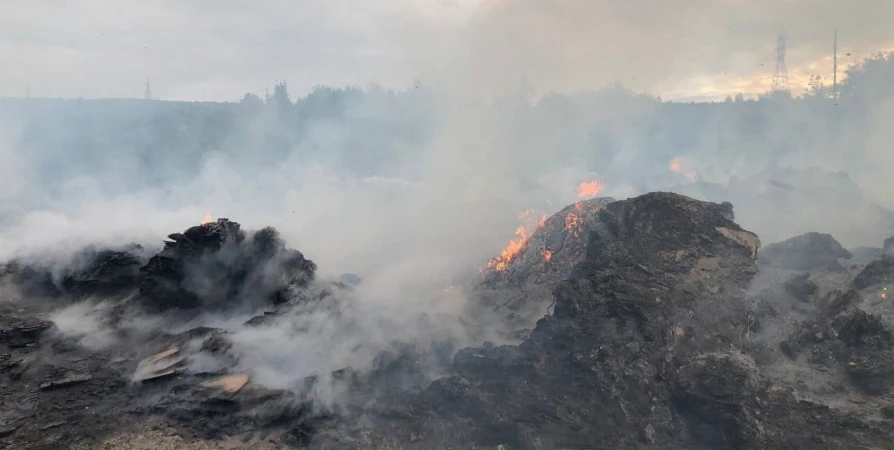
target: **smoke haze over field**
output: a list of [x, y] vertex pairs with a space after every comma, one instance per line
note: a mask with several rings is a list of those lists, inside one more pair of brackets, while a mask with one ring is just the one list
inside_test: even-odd
[[[233, 219], [249, 229], [275, 226], [289, 244], [316, 262], [324, 278], [355, 271], [365, 279], [345, 310], [302, 309], [269, 330], [253, 330], [216, 318], [239, 330], [235, 341], [270, 386], [287, 387], [299, 377], [349, 364], [369, 365], [374, 354], [396, 340], [470, 339], [449, 319], [436, 330], [417, 321], [419, 313], [462, 314], [465, 297], [439, 295], [444, 286], [465, 284], [512, 238], [522, 210], [532, 209], [550, 214], [577, 200], [579, 183], [599, 181], [600, 194], [620, 199], [659, 189], [735, 204], [738, 222], [770, 242], [808, 231], [830, 232], [846, 245], [878, 245], [894, 232], [894, 200], [889, 187], [894, 99], [894, 58], [881, 56], [849, 72], [838, 98], [832, 99], [827, 85], [796, 94], [713, 103], [672, 103], [639, 92], [712, 97], [766, 91], [776, 34], [782, 25], [791, 39], [789, 66], [796, 86], [807, 74], [824, 74], [834, 29], [841, 35], [842, 66], [890, 46], [894, 9], [881, 0], [848, 7], [833, 1], [771, 1], [613, 2], [508, 0], [498, 1], [266, 1], [256, 2], [84, 2], [61, 5], [40, 0], [0, 6], [0, 58], [18, 63], [0, 75], [0, 94], [19, 97], [28, 85], [34, 97], [136, 97], [147, 75], [157, 96], [186, 100], [233, 100], [282, 78], [265, 99], [249, 93], [237, 103], [195, 103], [146, 100], [0, 99], [0, 262], [17, 257], [63, 265], [85, 244], [120, 245], [135, 241], [155, 250], [164, 236], [198, 223], [205, 214]], [[81, 337], [97, 326], [91, 311], [74, 308], [59, 325]], [[357, 329], [334, 348], [328, 345], [349, 325]], [[344, 88], [373, 83], [393, 87]], [[283, 355], [272, 341], [291, 350]]]
[[499, 92], [523, 75], [541, 92], [593, 89], [614, 81], [666, 97], [713, 97], [765, 91], [772, 73], [776, 33], [783, 28], [789, 37], [789, 68], [800, 89], [810, 74], [830, 75], [832, 31], [840, 32], [842, 61], [847, 64], [894, 45], [888, 30], [894, 14], [885, 0], [863, 0], [856, 6], [832, 0], [759, 1], [697, 0], [682, 3], [555, 0], [456, 0], [423, 2], [404, 0], [365, 2], [350, 0], [327, 1], [183, 2], [168, 0], [130, 5], [104, 0], [61, 3], [42, 0], [4, 4], [0, 22], [0, 58], [17, 62], [0, 76], [0, 95], [53, 97], [140, 97], [147, 76], [162, 99], [229, 101], [248, 91], [259, 93], [274, 80], [288, 79], [296, 93], [305, 94], [315, 85], [365, 85], [371, 82], [402, 89], [419, 76]]

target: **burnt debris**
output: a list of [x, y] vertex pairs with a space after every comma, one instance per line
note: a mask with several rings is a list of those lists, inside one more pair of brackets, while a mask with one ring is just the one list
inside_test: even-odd
[[[74, 448], [112, 448], [121, 433], [160, 448], [164, 438], [175, 434], [182, 449], [205, 440], [238, 439], [242, 446], [332, 449], [404, 448], [409, 449], [472, 448], [780, 449], [785, 448], [835, 449], [886, 448], [894, 437], [889, 422], [894, 401], [894, 307], [886, 296], [886, 279], [892, 273], [889, 257], [880, 255], [868, 264], [840, 265], [851, 254], [829, 235], [811, 233], [762, 248], [759, 237], [735, 224], [731, 205], [705, 202], [670, 193], [654, 193], [626, 200], [603, 198], [576, 203], [543, 220], [512, 257], [486, 268], [472, 284], [470, 310], [463, 323], [472, 331], [488, 327], [505, 328], [504, 340], [460, 349], [447, 342], [428, 347], [415, 342], [399, 342], [369, 360], [367, 367], [341, 367], [298, 380], [288, 389], [270, 389], [257, 380], [264, 378], [245, 362], [231, 331], [203, 326], [135, 338], [113, 351], [71, 343], [42, 312], [10, 307], [0, 313], [0, 443], [16, 448], [70, 444]], [[326, 297], [336, 288], [349, 292], [361, 285], [359, 275], [346, 275], [324, 287], [314, 276], [317, 267], [299, 252], [288, 248], [273, 228], [244, 232], [237, 222], [223, 219], [170, 235], [162, 250], [146, 259], [138, 249], [93, 252], [84, 265], [62, 274], [26, 271], [24, 265], [7, 266], [7, 273], [49, 284], [74, 302], [100, 292], [114, 293], [123, 305], [170, 320], [192, 310], [234, 315], [249, 333], [264, 333], [273, 324], [289, 324], [290, 313], [319, 299], [323, 308], [338, 309], [339, 302]], [[319, 395], [338, 391], [343, 402], [321, 403]], [[437, 317], [423, 317], [422, 327], [437, 327]]]
[[60, 269], [17, 261], [3, 265], [0, 276], [18, 286], [27, 297], [64, 297], [78, 299], [93, 295], [106, 296], [132, 296], [137, 303], [152, 310], [161, 311], [172, 309], [224, 309], [237, 306], [252, 308], [265, 304], [281, 304], [296, 298], [297, 291], [313, 281], [316, 265], [300, 252], [286, 247], [285, 243], [274, 228], [269, 227], [253, 232], [245, 232], [238, 223], [224, 218], [169, 235], [162, 250], [147, 259], [145, 250], [137, 244], [120, 249], [98, 249], [92, 246], [78, 253], [70, 267]]
[[809, 270], [817, 268], [827, 268], [842, 269], [838, 259], [850, 259], [853, 255], [829, 234], [811, 232], [791, 238], [782, 242], [768, 245], [759, 252], [759, 264], [778, 267], [793, 270]]
[[317, 266], [297, 250], [287, 248], [276, 230], [269, 227], [247, 235], [237, 223], [224, 218], [219, 220], [191, 228], [182, 233], [171, 234], [162, 251], [151, 258], [140, 270], [142, 277], [138, 288], [145, 305], [162, 310], [173, 308], [224, 308], [233, 304], [246, 303], [253, 307], [264, 303], [281, 304], [295, 297], [291, 289], [305, 287], [313, 278]]

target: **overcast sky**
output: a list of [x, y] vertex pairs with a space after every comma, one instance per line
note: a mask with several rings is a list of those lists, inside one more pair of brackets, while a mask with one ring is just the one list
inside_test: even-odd
[[669, 98], [720, 97], [737, 92], [755, 93], [767, 90], [775, 62], [775, 36], [783, 28], [788, 38], [788, 67], [797, 93], [809, 74], [831, 75], [832, 32], [838, 29], [841, 67], [881, 50], [894, 48], [894, 4], [887, 0], [454, 0], [0, 0], [0, 96], [23, 96], [29, 90], [34, 97], [141, 97], [147, 77], [156, 96], [165, 99], [200, 100], [238, 100], [246, 91], [260, 94], [276, 80], [287, 80], [294, 94], [307, 93], [314, 85], [379, 84], [403, 89], [418, 78], [491, 92], [515, 85], [522, 75], [538, 91], [594, 89], [614, 81]]

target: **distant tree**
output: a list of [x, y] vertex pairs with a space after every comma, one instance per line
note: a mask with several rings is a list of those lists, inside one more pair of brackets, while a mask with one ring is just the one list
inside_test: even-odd
[[814, 75], [809, 78], [805, 96], [815, 98], [826, 98], [830, 96], [830, 89], [825, 85], [823, 77], [819, 75]]
[[744, 95], [741, 93], [737, 93], [734, 99], [734, 102], [739, 103], [744, 102]]
[[731, 103], [733, 102], [733, 98], [731, 96], [727, 96], [724, 101], [724, 103]]
[[270, 100], [272, 103], [278, 107], [291, 106], [291, 101], [288, 89], [287, 83], [284, 81], [275, 84], [273, 94]]
[[841, 84], [840, 93], [842, 100], [867, 104], [876, 102], [882, 99], [894, 96], [894, 52], [880, 53], [848, 68], [845, 73], [845, 77]]
[[792, 95], [790, 90], [779, 90], [775, 91], [770, 91], [766, 99], [771, 100], [778, 102], [786, 102], [792, 100]]
[[262, 106], [263, 102], [260, 97], [254, 94], [250, 93], [246, 93], [239, 103], [243, 106], [249, 108], [258, 108]]

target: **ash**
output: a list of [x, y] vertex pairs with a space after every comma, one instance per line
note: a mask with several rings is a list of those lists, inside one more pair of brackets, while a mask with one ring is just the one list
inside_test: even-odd
[[[317, 278], [315, 264], [287, 246], [272, 227], [249, 233], [227, 218], [169, 235], [163, 249], [153, 254], [140, 247], [88, 248], [65, 271], [12, 260], [3, 265], [0, 323], [0, 445], [12, 448], [296, 448], [707, 449], [888, 448], [894, 437], [894, 310], [886, 288], [894, 273], [889, 241], [858, 259], [829, 234], [811, 233], [766, 246], [734, 221], [733, 206], [660, 192], [620, 201], [603, 197], [570, 205], [547, 219], [498, 267], [488, 267], [468, 285], [469, 305], [459, 318], [431, 314], [374, 322], [381, 330], [412, 324], [429, 336], [377, 342], [377, 328], [364, 328], [356, 318], [373, 315], [352, 293], [363, 286], [362, 276], [347, 274], [333, 281]], [[311, 349], [302, 361], [269, 355], [292, 355], [293, 346]], [[246, 347], [248, 337], [267, 337], [267, 346]]]

